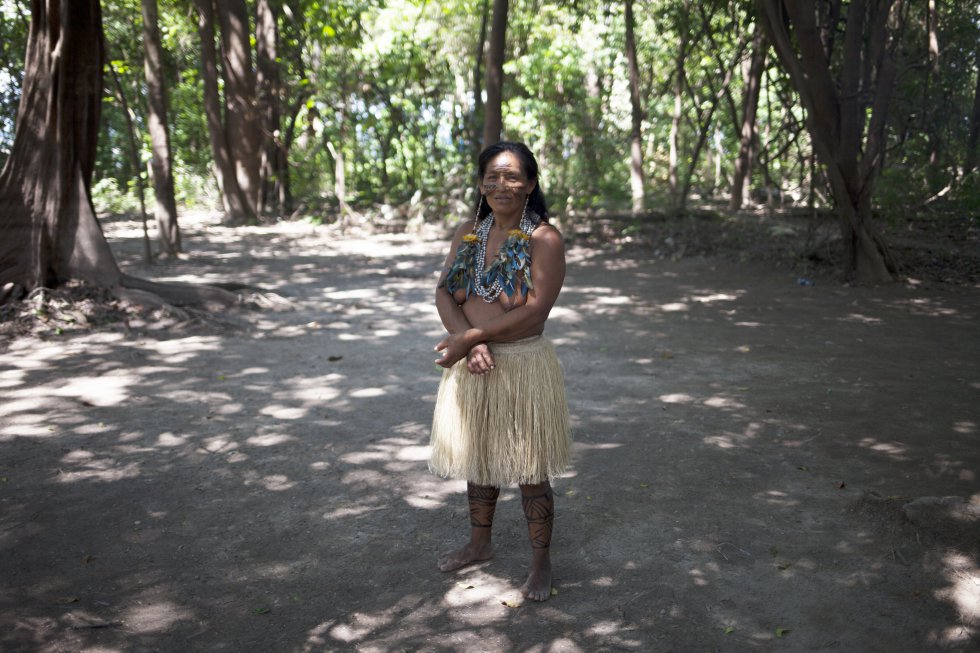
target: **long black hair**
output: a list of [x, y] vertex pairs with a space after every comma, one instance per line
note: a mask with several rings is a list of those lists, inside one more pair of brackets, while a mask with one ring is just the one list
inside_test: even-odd
[[[538, 163], [530, 149], [524, 143], [501, 141], [485, 148], [478, 157], [478, 179], [482, 181], [490, 161], [503, 152], [510, 152], [518, 158], [523, 172], [528, 179], [537, 182], [528, 199], [527, 209], [538, 214], [543, 220], [547, 221], [548, 215], [547, 204], [540, 184]], [[492, 210], [481, 194], [478, 198], [478, 220], [486, 217]]]

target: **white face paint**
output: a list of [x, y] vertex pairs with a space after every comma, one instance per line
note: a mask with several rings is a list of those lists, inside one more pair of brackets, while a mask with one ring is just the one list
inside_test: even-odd
[[519, 216], [529, 195], [535, 187], [535, 182], [528, 179], [521, 165], [520, 159], [513, 153], [506, 151], [499, 154], [490, 161], [484, 174], [480, 188], [491, 208], [499, 216]]

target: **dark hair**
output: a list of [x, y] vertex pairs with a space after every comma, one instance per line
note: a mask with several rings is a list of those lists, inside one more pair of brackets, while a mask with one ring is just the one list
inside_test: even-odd
[[[540, 185], [538, 164], [532, 152], [525, 144], [507, 141], [501, 141], [485, 148], [478, 157], [478, 179], [482, 181], [490, 161], [502, 153], [507, 152], [514, 154], [519, 160], [522, 170], [529, 180], [537, 182], [528, 200], [527, 208], [540, 216], [543, 220], [547, 221], [548, 213], [545, 197]], [[477, 198], [478, 204], [478, 218], [482, 219], [488, 215], [491, 211], [489, 204], [484, 201], [482, 195]]]

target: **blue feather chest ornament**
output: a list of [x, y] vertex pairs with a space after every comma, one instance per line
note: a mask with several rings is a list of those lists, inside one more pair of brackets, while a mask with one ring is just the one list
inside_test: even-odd
[[487, 304], [496, 301], [502, 292], [511, 298], [515, 293], [520, 282], [522, 296], [534, 289], [531, 274], [530, 234], [541, 222], [540, 216], [532, 212], [523, 215], [518, 229], [511, 230], [492, 262], [486, 266], [487, 241], [494, 219], [492, 212], [479, 224], [473, 233], [466, 235], [457, 250], [455, 258], [441, 286], [451, 294], [465, 288], [467, 300], [471, 294], [479, 295]]

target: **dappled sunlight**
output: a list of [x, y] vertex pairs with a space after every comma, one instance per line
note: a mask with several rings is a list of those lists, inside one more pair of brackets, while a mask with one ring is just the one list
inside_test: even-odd
[[263, 476], [253, 471], [246, 471], [243, 475], [243, 482], [245, 486], [259, 486], [271, 492], [281, 492], [293, 489], [297, 486], [297, 482], [289, 479], [287, 475], [279, 474], [267, 475]]
[[980, 636], [980, 568], [976, 558], [953, 551], [948, 551], [943, 558], [944, 572], [948, 586], [935, 591], [935, 598], [948, 603], [955, 609], [960, 620], [959, 624], [941, 629], [932, 633], [932, 639], [936, 643], [948, 646], [969, 644]]
[[769, 490], [761, 493], [757, 493], [752, 497], [767, 504], [784, 507], [791, 507], [799, 505], [800, 501], [792, 497], [783, 491], [773, 490]]
[[128, 630], [135, 633], [146, 634], [163, 632], [170, 628], [179, 621], [189, 621], [194, 619], [193, 613], [188, 609], [168, 601], [143, 601], [142, 604], [128, 608], [123, 613], [123, 620]]
[[76, 483], [82, 481], [92, 481], [110, 483], [139, 477], [142, 471], [140, 463], [132, 462], [121, 466], [114, 458], [93, 458], [75, 462], [76, 469], [72, 471], [60, 471], [56, 478], [58, 483]]
[[875, 438], [865, 437], [858, 441], [858, 445], [862, 447], [896, 461], [904, 461], [909, 459], [907, 455], [907, 446], [903, 443], [894, 441], [890, 442], [881, 441]]
[[841, 321], [846, 322], [853, 322], [863, 324], [881, 324], [884, 322], [881, 318], [864, 315], [856, 313], [852, 313], [838, 319]]
[[[891, 498], [935, 488], [976, 487], [973, 438], [980, 430], [966, 400], [980, 385], [968, 361], [954, 369], [960, 403], [939, 420], [924, 400], [907, 415], [890, 414], [876, 391], [910, 401], [946, 367], [915, 364], [910, 371], [874, 368], [892, 341], [870, 342], [866, 357], [850, 358], [848, 348], [871, 327], [883, 336], [910, 310], [851, 301], [856, 290], [820, 286], [801, 295], [792, 278], [757, 287], [715, 270], [570, 250], [594, 270], [574, 269], [547, 326], [565, 367], [575, 440], [572, 466], [556, 483], [555, 596], [545, 605], [530, 605], [518, 595], [529, 553], [518, 488], [501, 490], [493, 560], [450, 575], [434, 571], [435, 560], [469, 533], [465, 482], [438, 478], [427, 471], [429, 423], [439, 377], [431, 347], [444, 331], [432, 304], [434, 277], [446, 247], [410, 237], [340, 239], [315, 226], [286, 224], [236, 230], [215, 226], [216, 240], [189, 239], [193, 254], [146, 269], [157, 278], [222, 279], [282, 293], [290, 308], [241, 313], [249, 328], [213, 334], [205, 323], [178, 330], [77, 334], [53, 342], [16, 341], [0, 357], [0, 489], [3, 495], [0, 546], [7, 561], [3, 606], [15, 609], [3, 624], [32, 623], [42, 639], [72, 650], [201, 649], [249, 650], [272, 640], [289, 651], [510, 650], [545, 653], [568, 651], [761, 649], [776, 644], [799, 650], [858, 630], [835, 620], [840, 604], [862, 613], [875, 603], [900, 619], [908, 609], [955, 610], [968, 630], [936, 622], [935, 643], [967, 648], [975, 639], [977, 561], [964, 554], [943, 560], [944, 573], [924, 568], [910, 541], [888, 541], [883, 517], [850, 514], [849, 503], [869, 485]], [[116, 627], [77, 631], [55, 620], [30, 622], [36, 615], [77, 613]], [[899, 575], [921, 592], [916, 602], [893, 593]], [[927, 450], [919, 433], [931, 428], [939, 442]], [[781, 642], [774, 633], [780, 626], [793, 629]]]
[[727, 449], [746, 448], [751, 446], [753, 442], [761, 435], [765, 425], [757, 422], [753, 422], [748, 424], [744, 430], [740, 433], [729, 432], [703, 437], [705, 444], [713, 445], [721, 449]]

